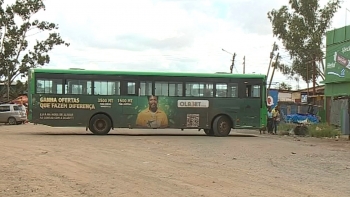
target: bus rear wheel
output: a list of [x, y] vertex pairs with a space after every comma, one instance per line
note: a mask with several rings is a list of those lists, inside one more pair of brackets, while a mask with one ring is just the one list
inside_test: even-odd
[[89, 128], [90, 130], [93, 134], [102, 135], [108, 134], [110, 130], [112, 125], [109, 117], [103, 114], [97, 114], [92, 117], [89, 123]]
[[212, 126], [213, 130], [215, 136], [219, 137], [223, 137], [228, 136], [231, 130], [232, 124], [231, 126], [231, 122], [227, 116], [219, 116], [215, 118]]
[[214, 134], [213, 130], [211, 129], [204, 129], [205, 134], [209, 136], [213, 136]]

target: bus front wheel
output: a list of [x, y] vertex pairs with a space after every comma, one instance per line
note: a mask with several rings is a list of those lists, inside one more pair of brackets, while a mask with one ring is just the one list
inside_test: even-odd
[[231, 130], [232, 124], [231, 126], [231, 122], [227, 116], [222, 116], [222, 115], [215, 118], [212, 126], [213, 130], [215, 136], [220, 137], [228, 136]]
[[111, 121], [109, 117], [103, 114], [97, 114], [92, 117], [89, 123], [89, 128], [90, 130], [93, 134], [102, 135], [108, 134], [111, 128]]

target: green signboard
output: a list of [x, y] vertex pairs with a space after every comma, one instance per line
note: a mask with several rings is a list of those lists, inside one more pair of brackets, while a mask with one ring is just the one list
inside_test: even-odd
[[326, 59], [326, 83], [330, 83], [346, 81], [350, 81], [350, 42], [348, 43], [341, 44], [344, 46], [339, 46], [339, 45], [331, 47], [327, 50]]
[[326, 84], [325, 89], [325, 96], [342, 96], [350, 94], [350, 89], [349, 85], [350, 79], [350, 25], [342, 28], [332, 30], [327, 32], [327, 36], [326, 45], [327, 43], [326, 52], [326, 58], [325, 79], [324, 83]]
[[327, 32], [327, 39], [326, 58], [325, 79], [325, 83], [336, 83], [350, 81], [350, 31], [349, 27], [332, 30]]

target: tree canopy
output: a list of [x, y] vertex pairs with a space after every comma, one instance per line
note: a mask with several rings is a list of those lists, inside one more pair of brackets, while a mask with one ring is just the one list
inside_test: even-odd
[[[2, 37], [0, 49], [0, 82], [12, 82], [20, 75], [25, 76], [30, 68], [33, 68], [47, 64], [50, 62], [49, 52], [57, 45], [64, 45], [69, 46], [69, 43], [65, 42], [57, 32], [58, 28], [57, 24], [46, 21], [42, 21], [35, 18], [35, 14], [42, 10], [45, 10], [45, 6], [42, 0], [16, 0], [15, 4], [7, 5], [4, 4], [4, 0], [0, 0], [0, 32], [2, 32]], [[38, 40], [34, 43], [29, 43], [29, 36], [39, 32], [48, 32], [48, 37], [43, 40]]]
[[279, 89], [282, 90], [289, 90], [289, 92], [292, 88], [292, 86], [284, 82], [283, 82], [279, 84]]
[[283, 46], [288, 52], [293, 61], [291, 65], [283, 65], [283, 74], [290, 76], [298, 75], [305, 81], [309, 82], [314, 74], [317, 77], [321, 75], [321, 69], [317, 69], [315, 74], [313, 73], [312, 64], [314, 60], [322, 60], [324, 55], [322, 49], [324, 46], [322, 40], [325, 35], [327, 30], [331, 24], [331, 20], [336, 12], [340, 7], [340, 0], [333, 0], [328, 2], [322, 9], [318, 0], [289, 0], [289, 6], [283, 6], [277, 10], [274, 9], [267, 13], [269, 19], [272, 25], [273, 35], [282, 41]]

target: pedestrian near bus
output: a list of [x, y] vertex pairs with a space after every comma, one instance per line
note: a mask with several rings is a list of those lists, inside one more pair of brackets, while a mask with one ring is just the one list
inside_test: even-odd
[[273, 133], [276, 134], [277, 134], [278, 127], [280, 120], [280, 109], [278, 105], [276, 105], [276, 107], [272, 110], [273, 124]]
[[267, 113], [267, 127], [268, 133], [273, 133], [273, 115], [271, 107], [269, 105]]

